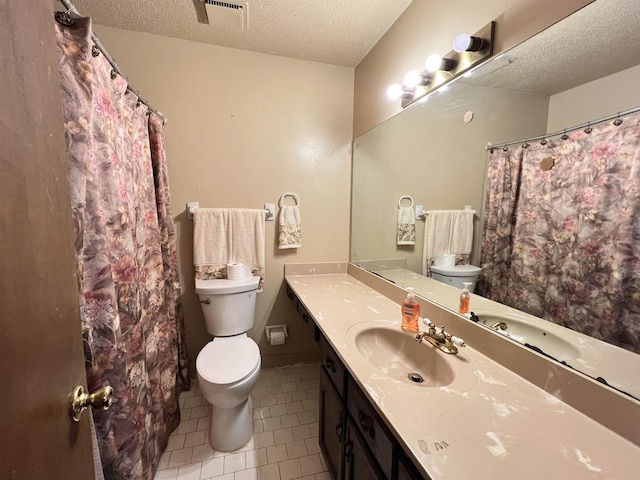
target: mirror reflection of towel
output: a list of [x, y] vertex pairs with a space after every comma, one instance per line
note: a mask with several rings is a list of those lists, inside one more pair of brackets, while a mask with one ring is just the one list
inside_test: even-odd
[[298, 206], [291, 206], [283, 205], [280, 210], [279, 221], [279, 233], [278, 240], [280, 249], [299, 248], [301, 247], [301, 237], [300, 214]]
[[397, 245], [415, 245], [416, 234], [415, 233], [415, 216], [413, 207], [400, 207], [398, 211], [397, 232]]
[[422, 269], [423, 275], [427, 275], [430, 260], [444, 254], [470, 254], [472, 249], [473, 241], [473, 228], [474, 210], [441, 210], [439, 211], [429, 211], [425, 223], [425, 228]]

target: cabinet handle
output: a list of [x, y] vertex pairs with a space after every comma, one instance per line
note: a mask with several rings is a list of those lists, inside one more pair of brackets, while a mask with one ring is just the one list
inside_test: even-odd
[[305, 323], [308, 323], [309, 319], [309, 316], [305, 313], [303, 313], [302, 318]]
[[294, 297], [294, 296], [291, 290], [287, 289], [287, 295], [289, 299], [293, 299]]
[[341, 440], [342, 439], [343, 429], [342, 423], [341, 422], [337, 424], [335, 428], [335, 432], [339, 440]]
[[325, 359], [325, 367], [330, 370], [334, 373], [336, 372], [336, 365], [334, 360], [328, 356], [326, 356]]
[[353, 447], [353, 442], [350, 440], [344, 444], [344, 453], [347, 458], [347, 460], [348, 462], [352, 453]]
[[373, 439], [375, 438], [375, 434], [374, 423], [372, 418], [366, 415], [361, 411], [359, 411], [358, 418], [361, 427], [364, 433], [366, 433]]

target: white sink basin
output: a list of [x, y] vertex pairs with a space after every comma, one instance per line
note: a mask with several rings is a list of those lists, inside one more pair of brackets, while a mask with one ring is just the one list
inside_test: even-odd
[[[347, 345], [357, 352], [370, 371], [379, 378], [385, 378], [397, 384], [419, 389], [449, 386], [453, 383], [459, 384], [461, 378], [465, 390], [475, 383], [475, 376], [469, 368], [470, 362], [460, 355], [448, 355], [424, 341], [420, 342], [416, 341], [415, 334], [401, 330], [399, 323], [379, 320], [359, 323], [349, 328], [346, 335]], [[465, 368], [464, 375], [460, 375], [459, 367]]]
[[514, 315], [497, 313], [498, 312], [475, 312], [479, 318], [479, 323], [483, 324], [490, 327], [500, 322], [504, 322], [506, 329], [494, 328], [496, 332], [504, 336], [512, 339], [522, 344], [527, 344], [538, 348], [546, 354], [551, 356], [560, 361], [564, 360], [568, 362], [577, 359], [580, 355], [580, 351], [566, 339], [554, 334], [545, 327], [548, 322], [541, 320], [539, 324], [533, 320], [518, 317]]

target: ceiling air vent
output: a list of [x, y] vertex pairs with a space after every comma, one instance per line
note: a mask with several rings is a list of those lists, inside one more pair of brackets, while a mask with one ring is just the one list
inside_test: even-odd
[[247, 13], [248, 15], [248, 5], [244, 2], [227, 2], [215, 0], [204, 0], [205, 7], [208, 19], [209, 25], [214, 28], [218, 28], [238, 32], [246, 31], [248, 28]]

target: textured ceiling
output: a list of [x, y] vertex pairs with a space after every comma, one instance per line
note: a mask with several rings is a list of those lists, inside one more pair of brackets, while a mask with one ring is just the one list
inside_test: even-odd
[[74, 4], [81, 15], [91, 17], [96, 24], [228, 47], [342, 66], [355, 67], [413, 0], [244, 0], [238, 3], [248, 4], [248, 29], [243, 32], [211, 27], [206, 22], [202, 0], [73, 0]]
[[466, 81], [477, 84], [498, 88], [551, 95], [640, 64], [640, 0], [597, 0], [506, 53], [513, 62], [488, 74], [484, 73], [503, 59], [493, 60]]

